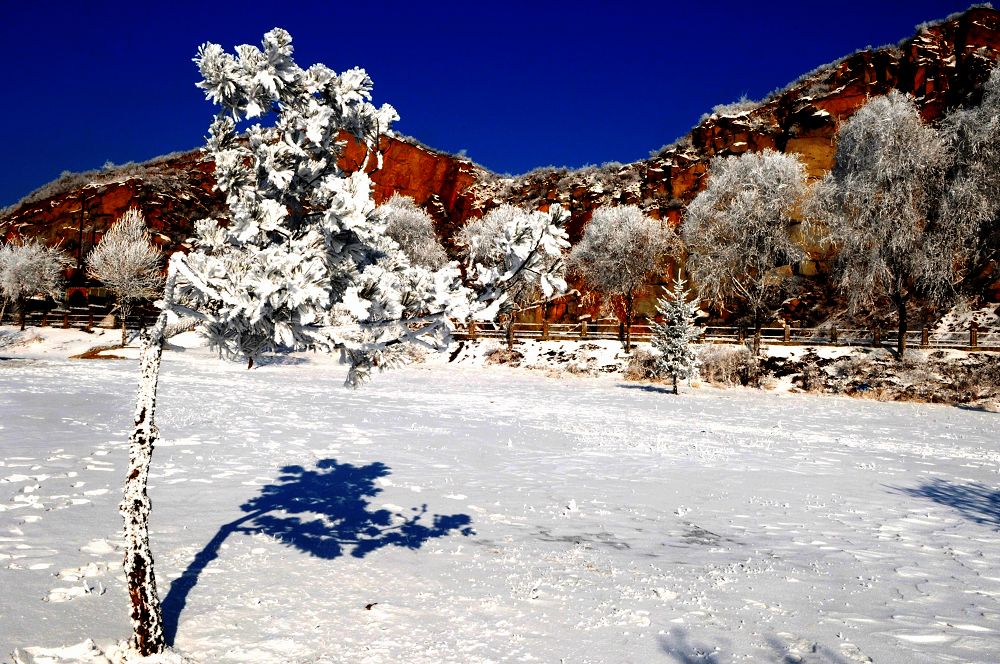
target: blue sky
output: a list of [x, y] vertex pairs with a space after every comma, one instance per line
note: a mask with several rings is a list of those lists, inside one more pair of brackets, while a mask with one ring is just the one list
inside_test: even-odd
[[789, 2], [545, 2], [286, 2], [282, 3], [222, 2], [23, 2], [0, 0], [0, 36], [8, 52], [0, 126], [5, 157], [0, 175], [0, 205], [9, 204], [67, 170], [79, 171], [199, 147], [215, 110], [194, 86], [198, 74], [191, 60], [201, 42], [214, 41], [229, 49], [240, 43], [258, 43], [266, 30], [279, 25], [292, 33], [299, 65], [323, 62], [338, 71], [357, 65], [367, 69], [375, 82], [375, 101], [393, 103], [402, 118], [395, 129], [451, 153], [465, 150], [471, 159], [497, 172], [520, 173], [538, 166], [634, 161], [687, 132], [710, 107], [746, 96], [757, 99], [809, 70], [865, 46], [896, 42], [913, 34], [915, 24], [966, 9], [968, 2], [913, 0], [841, 0], [837, 3]]

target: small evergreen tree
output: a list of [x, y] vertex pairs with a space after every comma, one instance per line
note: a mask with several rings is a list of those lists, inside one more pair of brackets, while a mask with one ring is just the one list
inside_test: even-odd
[[698, 300], [688, 301], [689, 293], [685, 281], [678, 277], [674, 281], [673, 288], [669, 296], [658, 298], [656, 310], [663, 318], [663, 322], [653, 322], [651, 326], [653, 334], [652, 343], [653, 349], [659, 353], [656, 363], [657, 373], [662, 376], [672, 377], [674, 395], [678, 393], [678, 381], [685, 378], [689, 379], [697, 372], [698, 360], [692, 344], [705, 330], [695, 324], [699, 311]]
[[126, 323], [136, 301], [156, 297], [163, 282], [161, 271], [162, 251], [153, 244], [142, 213], [137, 208], [131, 208], [106, 232], [94, 250], [89, 254], [87, 275], [105, 284], [113, 293], [118, 307], [121, 325], [121, 345], [126, 345]]

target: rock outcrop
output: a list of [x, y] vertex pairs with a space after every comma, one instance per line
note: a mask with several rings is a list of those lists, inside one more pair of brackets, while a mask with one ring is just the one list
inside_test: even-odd
[[[759, 103], [722, 106], [701, 121], [683, 140], [664, 148], [649, 159], [629, 164], [579, 169], [543, 169], [518, 177], [501, 177], [465, 159], [396, 138], [383, 138], [384, 166], [372, 175], [377, 203], [397, 192], [412, 197], [433, 215], [439, 235], [448, 240], [465, 221], [505, 202], [538, 209], [559, 202], [571, 211], [570, 236], [575, 242], [594, 209], [608, 203], [633, 204], [674, 225], [680, 224], [685, 206], [701, 189], [712, 158], [768, 148], [799, 154], [812, 177], [819, 177], [832, 166], [837, 128], [871, 97], [897, 89], [914, 95], [926, 120], [935, 121], [949, 108], [977, 102], [980, 87], [1000, 58], [1000, 12], [980, 6], [922, 29], [913, 37], [896, 46], [861, 51], [808, 74]], [[0, 214], [0, 232], [4, 235], [37, 235], [61, 244], [74, 255], [86, 253], [105, 227], [130, 205], [139, 204], [167, 248], [179, 247], [190, 231], [192, 220], [223, 211], [222, 199], [212, 191], [211, 166], [196, 151], [125, 169], [75, 176], [76, 180], [57, 181]], [[359, 147], [348, 145], [342, 162], [346, 169], [358, 168], [363, 155]], [[822, 270], [823, 255], [816, 254], [797, 271], [806, 276]], [[999, 270], [994, 265], [992, 281], [983, 287], [993, 298], [1000, 296]]]

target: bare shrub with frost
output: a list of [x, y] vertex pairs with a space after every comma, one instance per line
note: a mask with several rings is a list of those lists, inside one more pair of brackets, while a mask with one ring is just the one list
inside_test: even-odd
[[102, 282], [113, 292], [120, 314], [122, 347], [126, 342], [126, 324], [136, 302], [158, 296], [163, 283], [161, 268], [164, 259], [161, 250], [154, 245], [142, 214], [137, 208], [131, 208], [110, 227], [87, 259], [87, 275]]

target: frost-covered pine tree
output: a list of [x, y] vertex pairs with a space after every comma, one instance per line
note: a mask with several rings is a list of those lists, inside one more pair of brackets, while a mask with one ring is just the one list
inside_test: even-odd
[[916, 292], [938, 300], [950, 292], [968, 242], [970, 226], [960, 215], [939, 215], [949, 154], [939, 132], [923, 123], [913, 98], [895, 90], [886, 95], [872, 99], [840, 128], [834, 168], [815, 188], [807, 209], [818, 237], [826, 231], [828, 240], [838, 248], [837, 269], [840, 285], [853, 311], [870, 310], [883, 298], [890, 300], [898, 312], [897, 354], [902, 360], [907, 329], [907, 305]]
[[648, 217], [635, 205], [615, 206], [598, 207], [587, 225], [581, 241], [574, 247], [569, 260], [571, 269], [580, 275], [591, 288], [615, 300], [621, 305], [617, 312], [624, 327], [623, 343], [626, 353], [631, 349], [631, 327], [633, 322], [635, 297], [661, 265], [667, 256], [677, 250], [678, 242], [676, 235], [665, 222]]
[[[357, 384], [372, 370], [396, 363], [406, 342], [440, 349], [448, 341], [450, 317], [463, 318], [470, 310], [469, 292], [462, 288], [456, 263], [435, 271], [412, 265], [397, 243], [385, 235], [385, 222], [374, 214], [370, 180], [364, 169], [347, 175], [337, 164], [346, 132], [367, 147], [368, 156], [380, 161], [378, 138], [397, 116], [391, 107], [376, 108], [370, 103], [372, 81], [361, 68], [338, 74], [320, 63], [304, 70], [293, 61], [290, 34], [276, 28], [265, 35], [262, 48], [242, 44], [233, 56], [214, 43], [202, 45], [195, 60], [204, 79], [198, 84], [221, 109], [210, 127], [206, 150], [215, 161], [217, 187], [226, 197], [230, 214], [223, 224], [211, 219], [197, 222], [195, 243], [191, 253], [171, 255], [159, 317], [146, 338], [140, 356], [140, 386], [129, 450], [129, 468], [120, 509], [125, 521], [125, 567], [133, 630], [130, 648], [143, 656], [161, 652], [165, 647], [160, 606], [148, 536], [149, 500], [146, 489], [152, 451], [159, 436], [155, 423], [156, 388], [169, 313], [197, 318], [210, 343], [226, 356], [251, 361], [268, 351], [311, 347], [327, 351], [340, 350], [350, 365], [348, 383]], [[272, 122], [237, 132], [237, 122], [267, 115]]]
[[394, 194], [386, 202], [376, 208], [375, 213], [386, 223], [386, 235], [398, 244], [412, 264], [435, 270], [442, 268], [448, 263], [448, 257], [444, 248], [434, 231], [433, 220], [427, 212], [415, 204], [411, 197]]
[[505, 204], [488, 212], [483, 218], [472, 220], [461, 229], [456, 238], [467, 272], [482, 300], [492, 302], [491, 312], [502, 317], [508, 324], [508, 344], [512, 343], [511, 327], [518, 312], [535, 305], [542, 304], [566, 291], [564, 252], [570, 247], [564, 227], [569, 215], [560, 205], [552, 205], [547, 212], [529, 212], [520, 208]]
[[663, 376], [671, 376], [674, 394], [678, 394], [678, 380], [689, 379], [697, 372], [698, 360], [693, 344], [705, 329], [696, 325], [699, 312], [698, 300], [688, 302], [689, 294], [685, 280], [678, 277], [674, 281], [669, 297], [660, 297], [657, 302], [657, 311], [662, 317], [662, 322], [652, 322], [652, 347], [658, 354], [656, 361], [657, 374]]
[[766, 317], [780, 302], [783, 281], [774, 273], [775, 269], [801, 259], [805, 253], [791, 238], [792, 212], [806, 191], [804, 167], [795, 156], [766, 150], [759, 152], [712, 159], [707, 186], [688, 206], [683, 227], [683, 236], [689, 252], [686, 268], [701, 297], [723, 308], [739, 301], [749, 310], [754, 329], [754, 353], [759, 352], [759, 334]]
[[14, 303], [18, 309], [20, 329], [25, 330], [26, 313], [28, 298], [40, 295], [46, 295], [56, 299], [61, 298], [61, 291], [63, 271], [71, 261], [61, 250], [43, 245], [36, 238], [23, 241], [14, 241], [0, 247], [0, 294], [3, 298], [5, 309], [7, 303]]
[[153, 244], [142, 213], [137, 208], [131, 208], [113, 224], [87, 258], [87, 275], [102, 282], [113, 292], [119, 311], [121, 326], [121, 345], [126, 345], [126, 323], [136, 301], [157, 297], [163, 284], [161, 269], [163, 255], [161, 250]]

